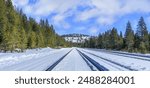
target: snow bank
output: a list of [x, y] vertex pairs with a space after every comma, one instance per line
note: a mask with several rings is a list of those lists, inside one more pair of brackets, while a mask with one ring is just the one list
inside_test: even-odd
[[15, 64], [21, 62], [25, 60], [27, 60], [42, 56], [49, 54], [51, 51], [55, 51], [57, 49], [53, 49], [48, 47], [49, 48], [35, 49], [29, 49], [25, 51], [27, 52], [17, 53], [18, 52], [12, 53], [0, 53], [0, 68], [2, 68], [6, 66], [11, 66], [9, 65]]

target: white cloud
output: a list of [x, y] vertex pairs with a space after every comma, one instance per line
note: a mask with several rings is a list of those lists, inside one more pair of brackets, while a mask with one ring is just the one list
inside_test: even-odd
[[52, 20], [55, 26], [56, 24], [58, 27], [62, 27], [66, 29], [69, 29], [71, 27], [70, 24], [65, 21], [65, 17], [66, 19], [65, 15], [57, 14], [59, 15], [55, 15], [52, 19]]
[[122, 6], [121, 12], [125, 14], [129, 13], [138, 12], [147, 12], [145, 13], [150, 12], [150, 4], [149, 6], [150, 2], [149, 0], [126, 0], [126, 3], [125, 1], [123, 8]]
[[29, 0], [12, 0], [14, 5], [16, 5], [18, 7], [22, 7], [28, 4]]
[[90, 1], [93, 2], [88, 5], [93, 7], [92, 8], [79, 13], [77, 17], [76, 15], [76, 20], [81, 21], [86, 21], [92, 18], [96, 18], [95, 17], [99, 20], [95, 20], [99, 23], [102, 24], [111, 24], [115, 22], [119, 17], [129, 14], [137, 12], [138, 13], [150, 13], [150, 0], [110, 0], [112, 1], [108, 0], [92, 0]]
[[[55, 14], [50, 18], [52, 18], [51, 20], [53, 21], [55, 25], [59, 26], [63, 26], [66, 29], [70, 28], [70, 24], [65, 21], [66, 18], [71, 16], [75, 14], [77, 10], [77, 7], [83, 3], [83, 1], [87, 1], [85, 0], [75, 0], [77, 1], [71, 0], [39, 0], [34, 4], [27, 4], [28, 0], [23, 0], [23, 3], [21, 0], [19, 1], [20, 0], [17, 0], [13, 1], [15, 5], [19, 7], [23, 6], [23, 11], [30, 16], [33, 15], [31, 16], [35, 18], [40, 17], [48, 17], [50, 15]], [[23, 4], [24, 2], [24, 6]], [[18, 1], [20, 2], [17, 2]]]
[[99, 29], [96, 27], [93, 27], [89, 28], [89, 34], [93, 35], [97, 35], [99, 33]]
[[32, 7], [28, 5], [24, 7], [23, 11], [27, 14], [31, 14], [32, 12]]
[[[71, 25], [66, 19], [72, 16], [74, 17], [70, 20], [77, 22], [84, 22], [88, 21], [93, 18], [95, 18], [95, 23], [100, 24], [110, 24], [110, 25], [117, 21], [120, 17], [137, 12], [138, 13], [150, 13], [150, 0], [39, 0], [34, 4], [28, 4], [29, 0], [13, 0], [13, 3], [18, 7], [22, 7], [25, 13], [31, 15], [36, 18], [37, 17], [47, 17], [50, 15], [54, 15], [50, 17], [52, 18], [52, 20], [54, 23], [67, 29], [68, 27], [69, 29]], [[96, 32], [96, 29], [95, 30]]]
[[71, 10], [75, 10], [76, 9], [78, 5], [80, 5], [82, 0], [75, 0], [77, 1], [71, 0], [39, 0], [39, 1], [34, 4], [34, 6], [32, 3], [32, 10], [34, 15], [41, 16], [47, 16], [53, 13], [62, 14], [67, 12]]
[[105, 17], [98, 17], [98, 19], [96, 21], [100, 24], [107, 25], [111, 24], [115, 22], [115, 18], [111, 16], [105, 16], [107, 17], [103, 16]]
[[99, 11], [96, 9], [92, 9], [90, 10], [86, 10], [82, 12], [79, 13], [76, 17], [77, 20], [80, 21], [85, 21], [92, 18], [96, 17], [101, 14], [97, 13]]

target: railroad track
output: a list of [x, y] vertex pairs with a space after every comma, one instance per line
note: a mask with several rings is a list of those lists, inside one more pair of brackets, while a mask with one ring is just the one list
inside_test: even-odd
[[[99, 58], [103, 60], [118, 66], [126, 69], [130, 71], [137, 71], [137, 70], [129, 67], [116, 62], [102, 57], [92, 53], [82, 50], [84, 52]], [[115, 68], [117, 68], [116, 66]]]

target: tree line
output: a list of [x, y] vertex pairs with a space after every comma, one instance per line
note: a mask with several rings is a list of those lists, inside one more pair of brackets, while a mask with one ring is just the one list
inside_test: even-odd
[[[5, 51], [3, 52], [9, 51], [13, 52], [17, 48], [22, 50], [20, 51], [22, 51], [29, 48], [30, 49], [36, 48], [51, 47], [56, 47], [60, 46], [63, 47], [72, 46], [76, 46], [71, 43], [66, 42], [64, 39], [57, 34], [55, 32], [53, 25], [49, 25], [49, 24], [48, 20], [40, 20], [39, 24], [33, 18], [29, 17], [26, 16], [22, 11], [17, 9], [12, 5], [12, 1], [10, 0], [0, 0], [0, 51]], [[122, 50], [130, 52], [137, 52], [146, 53], [150, 51], [150, 33], [149, 33], [145, 22], [143, 17], [141, 17], [138, 23], [136, 32], [134, 32], [131, 24], [129, 20], [126, 27], [126, 30], [124, 36], [121, 31], [119, 34], [118, 31], [115, 27], [110, 30], [108, 30], [104, 33], [100, 33], [97, 37], [92, 37], [83, 44], [82, 44], [82, 47], [96, 48], [105, 49]], [[81, 45], [77, 45], [80, 46], [81, 46]]]
[[23, 10], [17, 10], [13, 5], [11, 0], [0, 0], [0, 50], [3, 51], [11, 51], [11, 52], [18, 48], [19, 50], [20, 48], [22, 52], [24, 49], [31, 48], [29, 49], [37, 48], [48, 47], [52, 47], [63, 46], [63, 47], [67, 46], [67, 44], [64, 39], [59, 36], [59, 35], [55, 33], [53, 25], [49, 25], [48, 20], [41, 20], [39, 21], [41, 22], [37, 23], [34, 18], [28, 17], [21, 11]]
[[135, 32], [134, 31], [130, 22], [131, 21], [128, 21], [126, 26], [126, 30], [124, 34], [124, 37], [121, 31], [119, 34], [116, 27], [115, 29], [115, 27], [110, 30], [108, 30], [104, 33], [101, 33], [97, 36], [99, 37], [95, 37], [89, 38], [91, 39], [87, 41], [81, 46], [85, 47], [94, 48], [106, 49], [117, 50], [121, 50], [130, 52], [134, 52], [147, 53], [150, 51], [150, 33], [149, 33], [145, 22], [143, 17], [141, 17], [138, 22], [137, 28]]

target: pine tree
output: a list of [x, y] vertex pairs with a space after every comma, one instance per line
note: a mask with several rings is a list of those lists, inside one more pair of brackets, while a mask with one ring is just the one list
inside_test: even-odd
[[144, 54], [147, 53], [147, 48], [146, 50], [145, 43], [144, 42], [140, 42], [139, 49], [140, 52]]
[[41, 48], [44, 47], [44, 38], [42, 33], [40, 32], [37, 36], [37, 47]]
[[6, 35], [5, 32], [6, 32], [7, 22], [6, 11], [5, 0], [0, 0], [0, 49], [4, 50], [5, 51], [6, 51], [6, 47], [7, 45], [6, 46], [4, 35]]
[[[145, 18], [141, 17], [138, 23], [137, 27], [137, 31], [135, 37], [136, 40], [135, 43], [136, 41], [135, 46], [137, 49], [142, 49], [141, 48], [140, 46], [142, 45], [144, 47], [146, 47], [146, 49], [144, 49], [146, 53], [148, 51], [149, 47], [149, 40], [147, 27], [144, 21], [144, 19]], [[144, 43], [145, 44], [143, 44], [143, 43]], [[140, 51], [141, 50], [139, 50], [139, 51]]]
[[19, 19], [18, 19], [16, 11], [15, 11], [13, 6], [11, 0], [7, 0], [6, 2], [7, 10], [6, 9], [7, 13], [8, 22], [7, 31], [9, 35], [10, 36], [5, 37], [8, 38], [9, 41], [7, 43], [8, 46], [12, 53], [13, 50], [15, 50], [15, 48], [19, 48], [20, 44], [19, 39], [20, 41], [19, 37], [18, 24]]
[[20, 31], [20, 42], [21, 40], [20, 45], [21, 43], [20, 47], [22, 52], [23, 52], [23, 50], [27, 48], [27, 39], [25, 30], [22, 28]]
[[102, 37], [103, 39], [102, 34], [99, 34], [98, 37], [97, 41], [98, 45], [97, 49], [98, 48], [102, 48]]
[[51, 47], [55, 47], [60, 45], [63, 46], [70, 45], [65, 42], [65, 40], [55, 33], [53, 25], [49, 25], [48, 20], [45, 21], [43, 20], [42, 19], [39, 25], [33, 18], [29, 17], [29, 20], [27, 17], [22, 11], [22, 10], [17, 9], [12, 5], [12, 1], [10, 0], [0, 0], [0, 50], [9, 51], [13, 52], [16, 48], [20, 48], [22, 51], [27, 48], [37, 48], [49, 46]]
[[96, 41], [94, 40], [97, 40], [93, 37], [92, 36], [89, 40], [89, 48], [95, 48], [96, 46], [95, 47]]
[[111, 46], [111, 49], [117, 49], [118, 45], [118, 39], [119, 41], [117, 29], [115, 28], [114, 27], [111, 31], [111, 36], [110, 34], [111, 38], [110, 40], [111, 44], [110, 42]]
[[134, 33], [131, 26], [130, 22], [128, 21], [126, 28], [125, 37], [125, 49], [130, 52], [132, 52], [134, 47]]
[[111, 41], [111, 30], [109, 30], [105, 32], [102, 36], [102, 48], [105, 49], [111, 49], [112, 48]]
[[28, 41], [28, 48], [32, 48], [30, 49], [36, 48], [36, 36], [35, 32], [31, 31], [30, 34]]
[[118, 44], [117, 49], [120, 50], [123, 48], [123, 42], [124, 44], [123, 39], [122, 32], [120, 32], [120, 35], [118, 37]]

